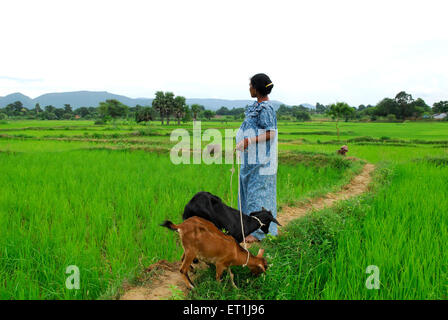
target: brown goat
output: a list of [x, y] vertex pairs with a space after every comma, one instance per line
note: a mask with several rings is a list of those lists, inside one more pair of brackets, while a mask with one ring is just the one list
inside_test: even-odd
[[184, 280], [188, 287], [195, 288], [188, 275], [191, 264], [196, 257], [202, 261], [215, 264], [216, 268], [216, 280], [220, 282], [223, 271], [227, 269], [231, 279], [232, 285], [236, 287], [233, 280], [233, 274], [231, 273], [230, 266], [243, 265], [247, 265], [253, 274], [257, 275], [267, 270], [267, 261], [263, 257], [264, 250], [260, 249], [256, 257], [249, 252], [249, 260], [247, 251], [239, 245], [233, 237], [225, 234], [209, 221], [199, 217], [194, 216], [187, 219], [182, 224], [174, 225], [171, 221], [166, 221], [161, 225], [179, 233], [184, 251], [182, 258], [182, 264], [180, 270]]

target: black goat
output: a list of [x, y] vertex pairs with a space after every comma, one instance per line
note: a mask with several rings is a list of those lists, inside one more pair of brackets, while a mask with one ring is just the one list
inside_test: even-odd
[[[225, 230], [239, 243], [243, 241], [243, 238], [241, 224], [240, 211], [224, 204], [220, 198], [208, 192], [197, 192], [184, 208], [183, 221], [193, 216], [197, 216], [205, 219], [213, 223], [220, 230]], [[250, 215], [242, 214], [244, 230], [244, 235], [245, 237], [260, 228], [265, 233], [269, 232], [270, 223], [273, 222], [280, 226], [280, 224], [273, 216], [271, 212], [262, 207], [262, 210], [250, 213]]]

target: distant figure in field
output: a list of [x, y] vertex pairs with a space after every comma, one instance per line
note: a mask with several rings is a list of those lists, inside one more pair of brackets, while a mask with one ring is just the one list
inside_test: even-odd
[[341, 155], [345, 156], [345, 155], [348, 151], [348, 147], [345, 145], [341, 147], [337, 152], [337, 154], [341, 154]]

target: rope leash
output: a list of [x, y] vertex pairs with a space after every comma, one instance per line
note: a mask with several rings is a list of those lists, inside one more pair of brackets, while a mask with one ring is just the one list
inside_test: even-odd
[[[241, 200], [240, 183], [240, 166], [238, 166], [238, 196], [239, 204], [240, 218], [242, 233], [243, 238], [244, 248], [247, 252], [247, 258], [246, 262], [243, 266], [243, 267], [247, 266], [247, 265], [249, 261], [250, 253], [248, 249], [247, 248], [247, 244], [245, 239], [243, 223], [242, 214]], [[236, 152], [236, 148], [234, 148], [232, 154], [232, 167], [231, 172], [230, 187], [231, 198], [232, 197], [231, 203], [233, 206], [233, 201], [232, 182], [232, 178], [235, 171], [234, 166], [234, 162], [233, 158], [234, 154], [236, 154], [237, 164], [239, 164], [238, 160], [240, 159], [239, 155], [240, 154]]]

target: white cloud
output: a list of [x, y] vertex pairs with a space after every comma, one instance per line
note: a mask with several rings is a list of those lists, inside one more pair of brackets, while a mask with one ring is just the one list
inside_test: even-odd
[[[448, 100], [448, 65], [445, 60], [448, 53], [445, 12], [445, 1], [294, 1], [132, 1], [15, 1], [1, 1], [2, 49], [0, 53], [0, 96], [18, 91], [33, 97], [46, 92], [81, 90], [104, 90], [133, 97], [152, 97], [156, 90], [165, 90], [189, 97], [247, 99], [249, 76], [259, 72], [266, 72], [276, 85], [270, 97], [289, 104], [346, 101], [354, 105], [375, 103], [386, 96], [390, 97], [402, 90], [409, 91], [415, 97], [421, 96], [429, 103], [443, 99]], [[37, 82], [18, 82], [7, 78], [43, 79]]]

